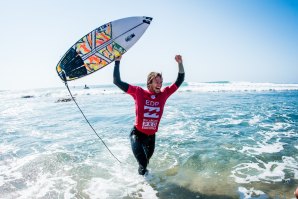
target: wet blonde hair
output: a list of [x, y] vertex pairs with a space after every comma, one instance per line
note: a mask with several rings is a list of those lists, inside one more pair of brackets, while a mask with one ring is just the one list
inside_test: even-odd
[[154, 72], [152, 72], [148, 74], [147, 79], [147, 86], [148, 90], [150, 90], [150, 86], [152, 83], [154, 78], [155, 80], [156, 77], [160, 77], [163, 81], [162, 74], [163, 73]]

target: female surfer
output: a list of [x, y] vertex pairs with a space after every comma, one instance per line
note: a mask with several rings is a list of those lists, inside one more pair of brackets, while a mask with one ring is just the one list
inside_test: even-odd
[[161, 73], [153, 72], [150, 73], [147, 78], [147, 86], [148, 90], [144, 90], [143, 88], [137, 86], [131, 85], [127, 83], [122, 81], [120, 77], [120, 69], [119, 71], [121, 56], [115, 59], [115, 65], [113, 75], [113, 83], [117, 86], [123, 91], [133, 97], [135, 101], [135, 105], [136, 115], [135, 122], [130, 134], [130, 138], [131, 146], [133, 153], [139, 165], [138, 172], [140, 175], [144, 175], [147, 171], [147, 166], [151, 157], [153, 154], [155, 146], [155, 134], [158, 130], [158, 126], [162, 115], [165, 103], [169, 96], [175, 92], [184, 80], [185, 75], [184, 70], [183, 63], [181, 55], [176, 55], [175, 59], [178, 64], [179, 69], [178, 76], [176, 80], [173, 84], [162, 89], [163, 78]]

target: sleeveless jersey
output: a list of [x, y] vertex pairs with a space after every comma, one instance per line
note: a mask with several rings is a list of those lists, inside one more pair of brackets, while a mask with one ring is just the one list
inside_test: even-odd
[[130, 84], [127, 93], [129, 94], [134, 98], [135, 102], [135, 109], [136, 113], [135, 126], [138, 130], [144, 133], [144, 134], [151, 135], [155, 134], [158, 130], [159, 123], [162, 115], [165, 103], [169, 96], [175, 92], [178, 88], [175, 83], [162, 89], [160, 93], [156, 93], [145, 90], [140, 87], [131, 85]]

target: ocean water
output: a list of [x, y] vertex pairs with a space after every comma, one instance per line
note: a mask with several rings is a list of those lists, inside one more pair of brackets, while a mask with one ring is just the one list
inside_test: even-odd
[[118, 162], [107, 150], [88, 125], [75, 105], [73, 101], [68, 101], [69, 97], [66, 87], [16, 91], [0, 91], [0, 198], [91, 198], [121, 198], [125, 199], [138, 198], [165, 198], [181, 199], [185, 198], [226, 199], [241, 198], [239, 199], [294, 198], [293, 193], [298, 184], [298, 84], [282, 84], [235, 82], [223, 82], [193, 83], [189, 82], [183, 84], [177, 92], [168, 99], [157, 135], [155, 152], [149, 164], [149, 173], [145, 178], [137, 174], [137, 164], [130, 148], [129, 133], [134, 121], [134, 103], [132, 97], [123, 93], [113, 85], [90, 86], [90, 89], [70, 86], [71, 91], [92, 125], [114, 154], [122, 163]]

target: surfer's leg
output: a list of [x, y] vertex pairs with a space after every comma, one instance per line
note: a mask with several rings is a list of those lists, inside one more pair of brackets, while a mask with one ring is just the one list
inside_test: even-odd
[[147, 141], [146, 146], [146, 152], [148, 160], [148, 164], [149, 162], [149, 161], [152, 156], [154, 152], [155, 146], [155, 134], [153, 135], [148, 136], [148, 139], [145, 141]]
[[148, 160], [144, 144], [143, 143], [143, 136], [140, 135], [140, 131], [139, 133], [134, 127], [131, 132], [130, 137], [131, 145], [133, 153], [139, 164], [139, 169], [138, 171], [140, 175], [144, 175], [145, 174], [147, 170]]

